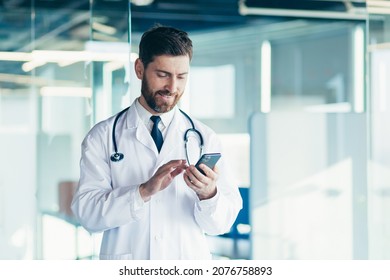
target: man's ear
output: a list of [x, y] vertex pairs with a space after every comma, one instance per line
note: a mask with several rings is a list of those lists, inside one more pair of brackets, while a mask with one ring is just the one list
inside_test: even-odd
[[142, 79], [143, 78], [144, 70], [144, 66], [142, 61], [138, 58], [137, 58], [135, 62], [135, 69], [136, 77], [137, 75], [138, 79]]

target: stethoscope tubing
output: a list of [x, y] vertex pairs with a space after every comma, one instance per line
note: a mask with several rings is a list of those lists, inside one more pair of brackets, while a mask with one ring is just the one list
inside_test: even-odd
[[[195, 125], [193, 121], [189, 115], [180, 109], [179, 110], [187, 119], [190, 123], [191, 124], [191, 128], [187, 129], [184, 134], [185, 151], [186, 155], [187, 163], [190, 164], [188, 152], [187, 141], [188, 143], [188, 134], [191, 132], [195, 133], [198, 137], [200, 142], [199, 146], [200, 150], [200, 157], [203, 153], [204, 142], [202, 134], [195, 128]], [[112, 134], [112, 140], [113, 144], [114, 152], [110, 157], [111, 161], [116, 162], [120, 161], [124, 158], [124, 154], [119, 152], [118, 153], [118, 148], [115, 134], [116, 130], [116, 126], [119, 119], [130, 107], [127, 107], [118, 113], [114, 120]]]
[[119, 153], [118, 150], [117, 145], [116, 138], [115, 134], [116, 128], [117, 123], [121, 115], [125, 113], [129, 108], [130, 107], [127, 107], [117, 114], [117, 115], [114, 121], [113, 125], [112, 140], [114, 148], [114, 155], [113, 153], [110, 157], [111, 161], [116, 162], [117, 162], [123, 159], [124, 157], [123, 153]]

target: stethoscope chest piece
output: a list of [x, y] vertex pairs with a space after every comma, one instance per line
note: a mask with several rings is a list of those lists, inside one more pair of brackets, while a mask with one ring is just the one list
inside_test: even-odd
[[126, 108], [120, 112], [119, 112], [114, 121], [113, 128], [112, 136], [112, 140], [114, 148], [114, 153], [110, 156], [110, 160], [113, 162], [117, 162], [121, 161], [124, 157], [124, 154], [119, 152], [118, 151], [115, 134], [116, 127], [119, 117], [130, 108], [128, 107]]
[[110, 158], [112, 160], [110, 161], [116, 162], [121, 161], [124, 157], [125, 156], [121, 153], [115, 152], [117, 153], [112, 154]]

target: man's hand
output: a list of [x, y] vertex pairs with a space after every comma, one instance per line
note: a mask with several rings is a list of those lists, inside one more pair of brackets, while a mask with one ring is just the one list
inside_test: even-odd
[[187, 167], [185, 160], [173, 160], [161, 166], [151, 178], [146, 182], [140, 185], [140, 192], [141, 196], [145, 202], [150, 200], [151, 196], [160, 191], [166, 188], [172, 181], [175, 177], [184, 171]]
[[196, 167], [192, 165], [188, 167], [183, 175], [184, 179], [186, 183], [198, 196], [200, 200], [209, 199], [216, 195], [217, 192], [216, 183], [218, 176], [218, 169], [216, 166], [212, 169], [205, 165], [206, 164], [201, 164], [199, 167], [203, 170], [206, 175], [203, 175]]

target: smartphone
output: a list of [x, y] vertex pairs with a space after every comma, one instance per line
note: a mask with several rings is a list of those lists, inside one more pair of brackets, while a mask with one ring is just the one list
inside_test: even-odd
[[198, 166], [203, 163], [204, 164], [210, 168], [213, 169], [215, 165], [218, 161], [220, 159], [221, 155], [220, 153], [209, 153], [207, 154], [203, 154], [196, 164], [195, 165], [196, 168], [204, 175], [206, 175], [203, 170]]

